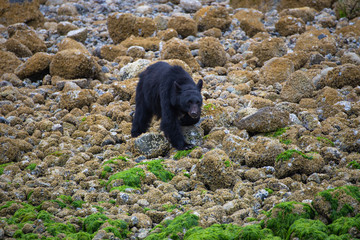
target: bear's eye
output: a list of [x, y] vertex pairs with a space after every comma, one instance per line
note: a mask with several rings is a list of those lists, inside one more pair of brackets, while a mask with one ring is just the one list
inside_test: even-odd
[[188, 102], [189, 105], [193, 104], [193, 102], [194, 101], [190, 100]]

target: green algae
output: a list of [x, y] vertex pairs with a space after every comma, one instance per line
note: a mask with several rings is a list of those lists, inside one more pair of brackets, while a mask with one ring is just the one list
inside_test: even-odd
[[324, 198], [324, 199], [330, 203], [331, 207], [331, 212], [330, 221], [334, 221], [339, 218], [342, 217], [348, 216], [349, 214], [353, 213], [354, 209], [352, 206], [346, 203], [343, 205], [341, 209], [339, 209], [338, 197], [343, 193], [344, 193], [350, 196], [360, 202], [360, 187], [348, 185], [347, 186], [337, 187], [339, 188], [329, 189], [318, 193], [318, 195]]
[[173, 158], [174, 160], [178, 160], [189, 155], [196, 147], [194, 147], [194, 148], [186, 150], [181, 150], [177, 151]]
[[318, 136], [320, 137], [316, 137], [317, 140], [321, 142], [327, 143], [332, 146], [335, 146], [334, 142], [333, 142], [327, 138], [326, 137], [322, 137]]
[[302, 157], [306, 159], [310, 159], [310, 160], [314, 158], [311, 156], [309, 156], [300, 151], [293, 149], [289, 149], [291, 150], [287, 150], [281, 153], [276, 157], [276, 161], [286, 161], [290, 159], [293, 155], [293, 154], [297, 154], [302, 156]]
[[349, 162], [347, 166], [349, 168], [356, 169], [360, 169], [360, 163], [358, 163], [358, 162], [354, 160], [354, 161]]
[[164, 166], [160, 163], [164, 161], [163, 159], [158, 159], [154, 160], [145, 162], [143, 162], [136, 165], [147, 165], [147, 170], [153, 173], [156, 177], [160, 179], [161, 181], [166, 182], [170, 181], [174, 176], [174, 174], [169, 171], [165, 170]]
[[25, 168], [28, 169], [31, 171], [32, 171], [36, 168], [37, 164], [33, 163], [30, 164]]
[[100, 227], [108, 220], [108, 217], [103, 214], [99, 213], [96, 213], [89, 216], [84, 219], [84, 224], [83, 228], [85, 232], [87, 232], [91, 234], [97, 232]]
[[351, 218], [349, 217], [341, 217], [337, 219], [332, 223], [329, 225], [328, 226], [329, 229], [332, 234], [339, 235], [343, 235], [348, 234], [348, 233], [351, 228], [356, 228], [359, 232], [360, 230], [360, 214], [355, 215], [357, 216]]
[[145, 174], [143, 170], [140, 168], [130, 168], [132, 169], [125, 170], [114, 174], [110, 176], [108, 181], [107, 184], [108, 185], [113, 181], [118, 179], [122, 179], [124, 183], [125, 186], [127, 186], [127, 188], [140, 188], [141, 186], [141, 180], [145, 178]]
[[[266, 227], [272, 230], [277, 237], [285, 238], [287, 234], [287, 231], [292, 224], [297, 220], [301, 218], [310, 219], [314, 218], [315, 214], [316, 214], [314, 210], [307, 204], [292, 201], [290, 202], [286, 202], [280, 203], [274, 206], [272, 213], [276, 208], [278, 211], [276, 216], [268, 215], [269, 218], [266, 223]], [[303, 213], [293, 212], [295, 204], [303, 205], [302, 206]]]
[[288, 231], [286, 239], [292, 239], [296, 237], [300, 239], [301, 240], [313, 239], [314, 240], [324, 240], [328, 238], [328, 230], [326, 225], [322, 222], [318, 220], [306, 219], [303, 218], [296, 220], [290, 227]]
[[12, 164], [12, 161], [11, 163], [7, 163], [3, 164], [0, 165], [0, 174], [1, 176], [4, 172], [5, 167]]
[[195, 227], [187, 231], [184, 237], [184, 240], [208, 240], [206, 239], [219, 240], [223, 239], [232, 240], [239, 239], [239, 235], [242, 229], [241, 227], [235, 225], [229, 224], [215, 224], [207, 228]]
[[193, 227], [197, 226], [199, 217], [189, 212], [187, 212], [183, 214], [179, 216], [178, 216], [172, 220], [167, 220], [161, 223], [154, 228], [155, 229], [159, 229], [162, 231], [158, 233], [153, 233], [144, 239], [146, 240], [166, 240], [170, 238], [170, 239], [174, 240], [183, 239], [179, 237], [185, 234], [183, 233]]

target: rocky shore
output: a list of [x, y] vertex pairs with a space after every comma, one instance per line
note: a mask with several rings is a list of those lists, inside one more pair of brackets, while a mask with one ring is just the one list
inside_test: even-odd
[[[0, 0], [0, 239], [360, 239], [360, 3], [355, 0], [294, 1], [290, 0], [271, 1], [153, 0], [132, 1], [106, 0], [48, 0], [18, 1]], [[159, 129], [159, 120], [154, 119], [148, 132], [136, 138], [131, 138], [130, 133], [135, 106], [135, 91], [139, 73], [158, 60], [181, 66], [192, 75], [195, 82], [203, 78], [203, 106], [200, 122], [194, 126], [182, 128], [187, 141], [198, 146], [192, 150], [175, 151]]]

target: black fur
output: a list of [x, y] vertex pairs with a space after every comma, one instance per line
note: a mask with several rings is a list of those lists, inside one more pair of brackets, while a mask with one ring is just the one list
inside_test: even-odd
[[187, 144], [181, 131], [181, 125], [192, 125], [198, 122], [200, 118], [202, 102], [201, 90], [203, 82], [200, 79], [197, 85], [196, 85], [190, 75], [179, 66], [172, 66], [164, 62], [158, 62], [148, 67], [141, 75], [136, 91], [136, 108], [131, 133], [134, 138], [147, 131], [147, 130], [154, 114], [161, 119], [160, 127], [174, 148], [179, 150], [188, 149], [194, 147], [190, 144]]

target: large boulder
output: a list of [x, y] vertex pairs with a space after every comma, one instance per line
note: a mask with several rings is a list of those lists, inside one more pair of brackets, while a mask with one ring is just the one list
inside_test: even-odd
[[39, 9], [40, 4], [40, 0], [15, 0], [17, 1], [11, 0], [0, 0], [0, 24], [6, 25], [10, 25], [16, 23], [26, 23], [30, 26], [36, 27], [41, 25], [44, 21], [44, 17]]
[[29, 78], [36, 80], [42, 80], [44, 76], [49, 73], [49, 68], [52, 58], [52, 56], [46, 53], [40, 52], [38, 52], [31, 57], [24, 63], [15, 69], [15, 73], [20, 79]]
[[13, 73], [16, 68], [22, 63], [21, 60], [19, 60], [15, 54], [11, 52], [3, 51], [0, 50], [0, 76], [1, 76], [5, 73]]
[[222, 31], [226, 31], [230, 25], [231, 23], [231, 19], [228, 12], [226, 8], [224, 7], [207, 6], [207, 7], [202, 8], [196, 12], [194, 16], [194, 20], [197, 22], [199, 31], [204, 31], [210, 29], [214, 27], [221, 29]]
[[227, 60], [226, 53], [223, 46], [218, 39], [217, 39], [213, 37], [205, 37], [200, 40], [200, 43], [199, 54], [202, 64], [207, 67], [224, 66]]
[[297, 103], [303, 98], [308, 98], [312, 97], [315, 87], [311, 80], [307, 76], [304, 72], [299, 70], [291, 74], [289, 78], [285, 83], [281, 91], [280, 96], [286, 101]]
[[175, 16], [171, 18], [170, 19], [168, 23], [168, 28], [172, 28], [176, 30], [178, 34], [179, 34], [184, 38], [191, 35], [195, 36], [197, 32], [197, 25], [195, 21], [191, 18], [186, 17], [182, 16]]
[[297, 40], [294, 50], [309, 52], [317, 51], [323, 55], [331, 54], [335, 54], [337, 50], [336, 49], [336, 41], [333, 35], [330, 34], [329, 30], [325, 29], [317, 30], [318, 29], [314, 29], [312, 30], [304, 32], [306, 33], [301, 34]]
[[39, 38], [33, 30], [16, 30], [14, 34], [10, 37], [17, 40], [28, 48], [33, 54], [37, 52], [46, 52], [47, 50], [47, 48], [44, 41]]
[[241, 9], [233, 16], [236, 18], [240, 21], [240, 27], [245, 31], [248, 36], [253, 37], [256, 33], [265, 31], [265, 27], [263, 23], [261, 22], [264, 18], [264, 14], [261, 12], [257, 10], [253, 9]]

